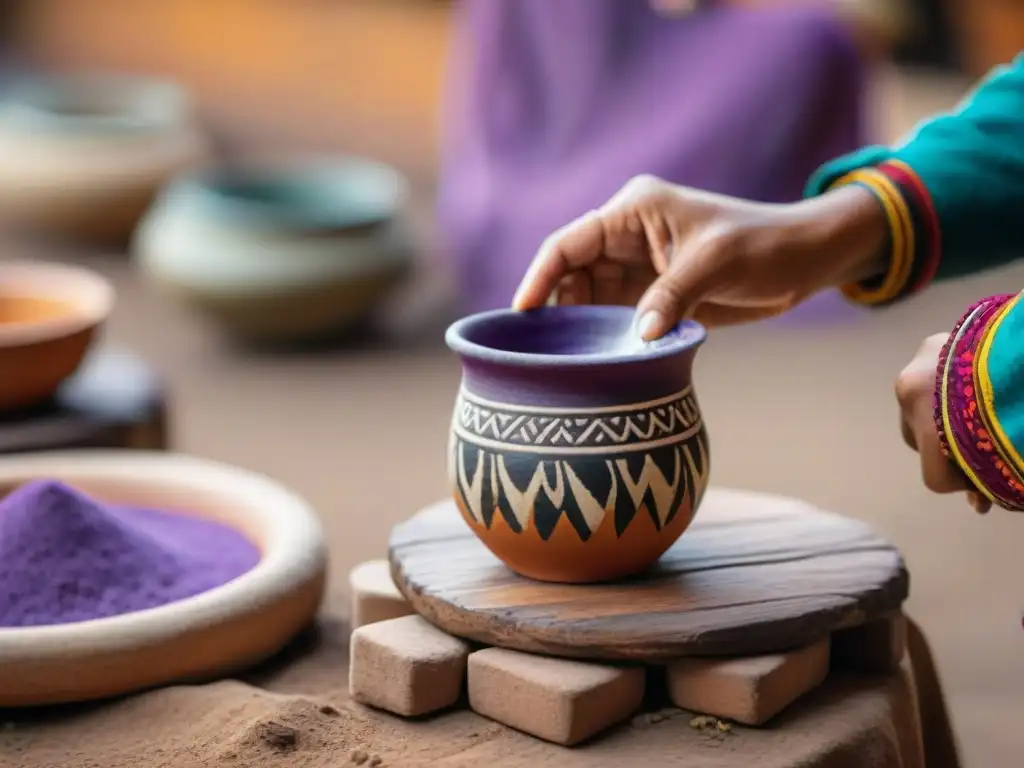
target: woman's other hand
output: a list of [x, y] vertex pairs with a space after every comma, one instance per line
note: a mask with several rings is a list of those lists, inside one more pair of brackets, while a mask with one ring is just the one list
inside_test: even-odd
[[991, 504], [986, 498], [973, 489], [965, 476], [942, 452], [934, 414], [934, 402], [936, 382], [936, 367], [943, 347], [949, 336], [946, 332], [927, 337], [912, 360], [900, 374], [896, 382], [896, 396], [901, 410], [902, 434], [907, 445], [919, 454], [922, 477], [927, 488], [937, 493], [967, 492], [969, 502], [976, 511], [983, 514], [989, 511]]
[[883, 272], [888, 229], [884, 211], [869, 191], [857, 186], [844, 187], [815, 198], [787, 205], [757, 203], [678, 186], [647, 175], [630, 180], [608, 203], [558, 230], [544, 242], [519, 287], [513, 306], [523, 311], [543, 305], [553, 294], [559, 303], [636, 305], [643, 339], [658, 339], [686, 316], [710, 326], [749, 322], [780, 314], [823, 289], [870, 277]]

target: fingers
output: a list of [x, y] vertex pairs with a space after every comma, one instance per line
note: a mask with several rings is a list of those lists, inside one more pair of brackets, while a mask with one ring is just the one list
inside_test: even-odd
[[993, 503], [976, 491], [968, 491], [967, 495], [969, 503], [976, 512], [983, 515], [988, 513], [991, 509]]
[[963, 473], [944, 456], [940, 456], [945, 465], [936, 458], [936, 452], [939, 451], [937, 434], [934, 429], [929, 429], [929, 434], [936, 434], [935, 443], [931, 442], [930, 437], [923, 442], [925, 446], [924, 451], [920, 451], [918, 438], [912, 426], [906, 419], [901, 419], [901, 431], [905, 444], [921, 454], [922, 475], [926, 486], [935, 493], [948, 493], [966, 489], [966, 495], [970, 506], [979, 514], [987, 514], [992, 506], [991, 501], [973, 488]]
[[687, 243], [673, 253], [667, 270], [657, 278], [638, 303], [639, 331], [644, 340], [649, 341], [659, 338], [669, 331], [682, 319], [693, 315], [703, 299], [715, 289], [725, 278], [730, 267], [733, 250], [728, 239], [721, 237], [703, 237], [692, 243]]
[[942, 342], [941, 335], [927, 339], [911, 362], [900, 374], [896, 381], [895, 392], [902, 414], [901, 430], [905, 443], [919, 453], [922, 477], [927, 488], [936, 493], [949, 493], [974, 489], [962, 471], [943, 454], [938, 432], [935, 425], [932, 402], [935, 383], [935, 363], [939, 353], [934, 347], [936, 342]]
[[626, 271], [622, 265], [606, 260], [601, 260], [594, 265], [591, 271], [592, 297], [592, 303], [606, 305], [620, 304], [622, 300], [626, 281]]
[[575, 271], [564, 276], [560, 281], [557, 290], [557, 303], [563, 305], [584, 305], [593, 303], [593, 292], [590, 277], [585, 272]]
[[605, 250], [605, 226], [598, 211], [591, 211], [553, 234], [543, 243], [522, 281], [513, 300], [513, 308], [522, 311], [536, 308], [544, 304], [566, 275], [597, 260]]
[[920, 458], [922, 478], [926, 487], [933, 492], [942, 494], [970, 490], [971, 486], [961, 471], [942, 453], [938, 435], [933, 423], [926, 419], [914, 419], [918, 426], [912, 431]]
[[715, 328], [750, 323], [775, 317], [782, 313], [777, 307], [765, 306], [735, 306], [710, 302], [702, 302], [696, 308], [691, 315], [693, 319], [708, 328]]
[[897, 396], [900, 402], [906, 425], [905, 440], [919, 452], [922, 476], [925, 486], [933, 492], [943, 494], [973, 489], [967, 479], [958, 467], [943, 454], [938, 432], [935, 425], [931, 402], [931, 392], [935, 375], [926, 368], [920, 370], [904, 371], [897, 384]]
[[901, 433], [905, 444], [914, 451], [918, 450], [917, 442], [913, 430], [908, 422], [905, 418], [901, 418]]
[[602, 260], [589, 269], [576, 270], [562, 277], [547, 303], [551, 305], [580, 305], [591, 304], [635, 307], [642, 295], [656, 277], [651, 269], [629, 269], [613, 262]]

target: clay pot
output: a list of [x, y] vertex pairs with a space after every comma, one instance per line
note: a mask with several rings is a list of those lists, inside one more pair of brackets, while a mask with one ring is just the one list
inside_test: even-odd
[[401, 214], [406, 194], [406, 182], [393, 168], [366, 161], [352, 160], [296, 165], [275, 169], [214, 169], [184, 176], [168, 187], [140, 227], [134, 249], [143, 268], [153, 278], [220, 323], [229, 332], [247, 341], [276, 344], [315, 341], [339, 335], [367, 316], [408, 271], [412, 261], [411, 243]]
[[258, 565], [230, 582], [197, 595], [162, 606], [111, 617], [59, 625], [0, 628], [0, 707], [37, 706], [105, 698], [184, 680], [193, 681], [231, 673], [272, 656], [313, 619], [323, 595], [328, 557], [322, 529], [314, 510], [301, 498], [267, 477], [218, 463], [188, 456], [132, 450], [96, 451], [32, 453], [5, 458], [0, 468], [0, 496], [31, 480], [48, 479], [61, 481], [103, 502], [190, 514], [231, 526], [246, 535], [262, 552]]
[[478, 314], [456, 322], [447, 332], [446, 342], [462, 359], [463, 375], [450, 433], [448, 469], [456, 503], [473, 532], [502, 561], [519, 574], [543, 581], [578, 583], [603, 581], [639, 573], [652, 565], [690, 525], [708, 483], [709, 459], [707, 436], [691, 380], [692, 362], [706, 332], [696, 323], [683, 323], [661, 341], [646, 345], [630, 342], [633, 310], [616, 306], [547, 307], [527, 314], [503, 310]]
[[0, 413], [38, 404], [51, 396], [62, 382], [76, 371], [113, 307], [115, 291], [104, 277], [83, 268], [45, 263], [0, 261]]
[[175, 174], [205, 157], [206, 143], [193, 121], [187, 95], [174, 84], [138, 78], [93, 75], [43, 78], [20, 82], [0, 97], [0, 195], [0, 217], [13, 229], [94, 244], [125, 243], [162, 184]]

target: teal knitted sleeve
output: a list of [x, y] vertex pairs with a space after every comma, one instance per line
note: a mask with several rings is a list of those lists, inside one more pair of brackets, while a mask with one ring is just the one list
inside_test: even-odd
[[934, 278], [940, 279], [969, 274], [1006, 263], [1024, 255], [1024, 53], [1008, 65], [994, 69], [954, 111], [934, 117], [920, 124], [900, 143], [892, 147], [870, 146], [826, 164], [811, 177], [806, 190], [807, 196], [821, 194], [837, 180], [854, 170], [898, 160], [910, 168], [926, 189], [939, 227], [938, 261]]

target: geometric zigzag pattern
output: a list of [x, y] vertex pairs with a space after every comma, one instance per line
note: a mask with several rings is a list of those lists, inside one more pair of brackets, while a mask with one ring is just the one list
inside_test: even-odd
[[475, 437], [510, 445], [538, 448], [561, 448], [610, 447], [643, 444], [685, 432], [700, 422], [700, 412], [691, 387], [674, 396], [653, 403], [602, 411], [598, 414], [543, 412], [524, 407], [498, 405], [479, 401], [463, 391], [460, 395], [455, 410], [454, 427], [464, 437], [471, 440]]
[[517, 534], [532, 526], [544, 541], [550, 537], [560, 519], [565, 517], [584, 542], [605, 522], [607, 515], [614, 515], [615, 529], [620, 536], [641, 509], [646, 509], [658, 530], [666, 526], [685, 505], [695, 509], [708, 485], [709, 459], [706, 432], [702, 427], [686, 439], [646, 450], [560, 458], [514, 451], [505, 452], [478, 446], [452, 434], [448, 459], [449, 479], [472, 518], [488, 529], [498, 513]]

